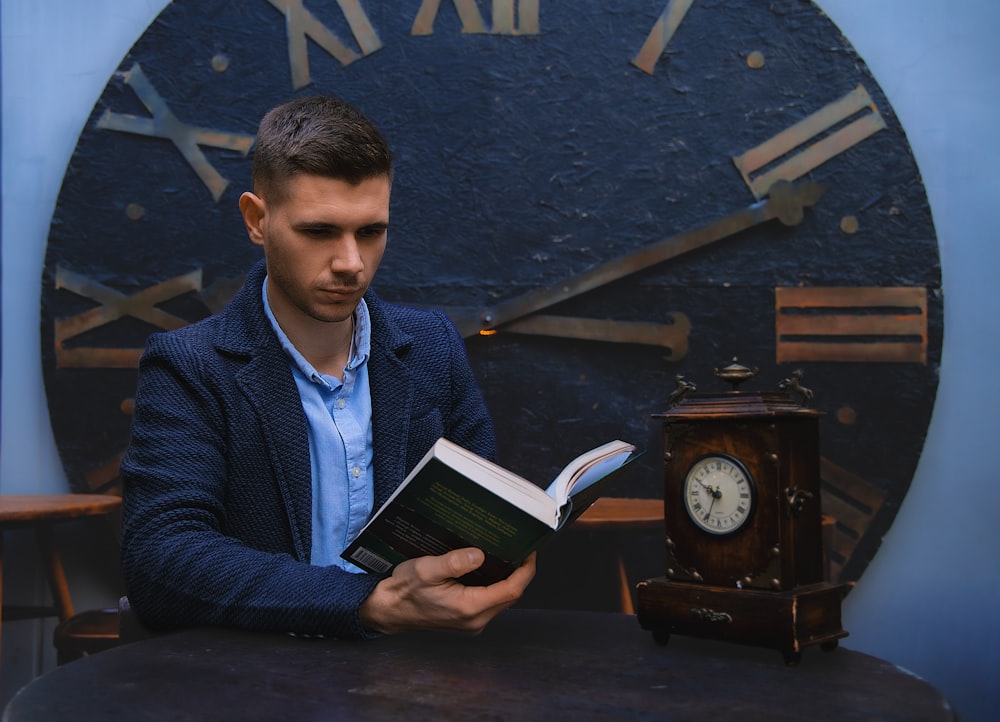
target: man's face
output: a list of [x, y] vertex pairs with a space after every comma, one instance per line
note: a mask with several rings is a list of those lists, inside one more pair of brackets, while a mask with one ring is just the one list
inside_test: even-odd
[[312, 175], [297, 175], [286, 182], [282, 200], [269, 202], [251, 193], [244, 193], [239, 202], [252, 243], [264, 248], [268, 275], [268, 300], [278, 321], [287, 332], [293, 327], [308, 327], [314, 322], [339, 322], [350, 318], [374, 276], [386, 248], [391, 184], [387, 177], [375, 177], [354, 185], [342, 180]]

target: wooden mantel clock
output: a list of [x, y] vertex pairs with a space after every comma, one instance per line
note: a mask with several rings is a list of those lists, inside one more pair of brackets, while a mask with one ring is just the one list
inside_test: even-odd
[[735, 361], [715, 374], [732, 384], [732, 390], [719, 393], [699, 393], [681, 378], [671, 407], [662, 415], [664, 434], [664, 502], [666, 537], [665, 577], [640, 582], [637, 588], [638, 622], [664, 644], [673, 632], [778, 649], [790, 665], [798, 662], [804, 647], [817, 644], [831, 650], [846, 633], [841, 627], [841, 602], [848, 585], [830, 583], [824, 575], [820, 487], [819, 412], [802, 405], [793, 394], [807, 400], [813, 394], [800, 384], [801, 374], [794, 374], [773, 392], [742, 392], [738, 387], [757, 373]]

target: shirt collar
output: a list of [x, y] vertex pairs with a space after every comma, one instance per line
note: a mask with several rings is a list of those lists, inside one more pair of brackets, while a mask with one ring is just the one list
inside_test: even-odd
[[[330, 382], [311, 365], [294, 346], [277, 321], [269, 305], [267, 294], [267, 276], [265, 275], [262, 285], [262, 298], [264, 311], [282, 347], [302, 374], [313, 382], [330, 386]], [[352, 372], [367, 362], [370, 352], [370, 336], [371, 332], [370, 317], [365, 300], [362, 297], [354, 313], [354, 335], [352, 341], [351, 351], [346, 370]]]

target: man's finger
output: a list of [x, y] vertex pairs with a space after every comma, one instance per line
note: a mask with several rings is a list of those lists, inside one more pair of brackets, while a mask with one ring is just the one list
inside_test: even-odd
[[480, 549], [471, 547], [451, 551], [439, 557], [443, 564], [442, 578], [457, 579], [479, 568], [485, 560], [485, 555]]

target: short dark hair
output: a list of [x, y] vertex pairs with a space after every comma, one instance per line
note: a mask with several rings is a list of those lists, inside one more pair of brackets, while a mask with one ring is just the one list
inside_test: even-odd
[[252, 178], [254, 192], [265, 199], [280, 200], [284, 182], [298, 174], [309, 174], [344, 180], [354, 185], [379, 175], [392, 179], [392, 154], [384, 137], [371, 121], [357, 109], [342, 100], [327, 96], [315, 96], [293, 100], [271, 109], [261, 121], [254, 149]]

